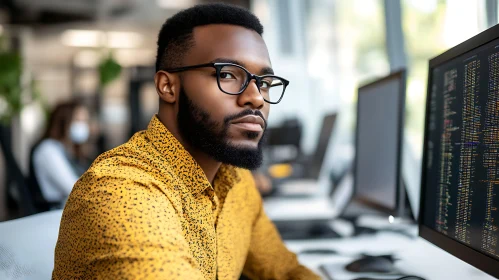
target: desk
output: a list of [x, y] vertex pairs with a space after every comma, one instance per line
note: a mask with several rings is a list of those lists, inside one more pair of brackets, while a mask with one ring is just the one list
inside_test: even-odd
[[[379, 233], [375, 235], [329, 240], [286, 241], [285, 243], [290, 250], [297, 253], [304, 249], [315, 248], [329, 248], [335, 250], [346, 256], [336, 255], [299, 255], [300, 262], [316, 272], [326, 279], [325, 275], [319, 270], [319, 266], [323, 264], [334, 264], [341, 267], [355, 259], [353, 255], [364, 253], [375, 255], [388, 254], [393, 254], [400, 259], [395, 263], [397, 268], [406, 273], [423, 277], [427, 280], [487, 280], [496, 279], [451, 255], [423, 239], [419, 237], [412, 239], [399, 234], [385, 232], [387, 233]], [[416, 226], [413, 225], [411, 231], [416, 232]], [[338, 278], [338, 280], [348, 280], [342, 278]]]
[[55, 210], [13, 220], [0, 223], [0, 279], [5, 280], [17, 280], [50, 279], [51, 277], [54, 264], [54, 249], [58, 238], [59, 226], [62, 215], [62, 210]]
[[[329, 240], [286, 241], [287, 248], [297, 253], [304, 249], [315, 248], [330, 248], [346, 255], [299, 255], [300, 262], [323, 276], [319, 270], [319, 266], [325, 263], [343, 266], [355, 258], [351, 256], [361, 253], [378, 254], [392, 253], [401, 259], [395, 265], [403, 271], [424, 277], [428, 280], [489, 280], [494, 278], [467, 264], [420, 238], [412, 239], [399, 234], [389, 233], [380, 233], [376, 235]], [[58, 210], [35, 215], [18, 220], [0, 223], [0, 256], [7, 256], [11, 258], [6, 266], [0, 259], [0, 279], [50, 279], [53, 266], [54, 248], [57, 238], [62, 211]], [[416, 227], [412, 224], [410, 231], [416, 234]], [[14, 277], [14, 269], [16, 272], [18, 277]]]

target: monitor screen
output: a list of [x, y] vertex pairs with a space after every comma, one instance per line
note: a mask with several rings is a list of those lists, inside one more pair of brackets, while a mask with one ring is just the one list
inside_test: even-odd
[[[488, 35], [481, 34], [430, 61], [430, 65], [424, 150], [420, 223], [422, 227], [421, 235], [446, 250], [484, 270], [491, 266], [498, 267], [499, 253], [498, 243], [499, 233], [499, 196], [499, 101], [499, 29], [486, 31]], [[477, 265], [472, 262], [482, 263]]]
[[310, 177], [315, 179], [319, 177], [323, 164], [326, 153], [327, 152], [336, 119], [336, 113], [331, 113], [324, 117], [316, 148], [312, 160], [310, 168]]
[[395, 213], [399, 204], [400, 158], [401, 141], [403, 126], [403, 118], [405, 94], [405, 72], [398, 72], [359, 88], [358, 93], [356, 148], [355, 173], [354, 177], [355, 199], [360, 202], [372, 206], [389, 213]]

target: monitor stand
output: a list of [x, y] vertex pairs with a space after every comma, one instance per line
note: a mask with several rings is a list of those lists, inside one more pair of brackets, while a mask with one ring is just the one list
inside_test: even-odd
[[398, 234], [403, 235], [407, 237], [412, 239], [417, 237], [417, 234], [410, 231], [411, 227], [409, 226], [414, 224], [414, 222], [410, 220], [402, 218], [396, 218], [392, 216], [388, 216], [385, 214], [376, 216], [370, 215], [365, 215], [354, 217], [347, 218], [351, 223], [353, 227], [352, 236], [357, 236], [369, 234], [374, 234], [382, 232], [389, 232]]
[[322, 239], [333, 239], [347, 237], [351, 237], [374, 234], [382, 232], [389, 232], [402, 235], [412, 239], [418, 237], [413, 233], [408, 230], [408, 226], [414, 222], [408, 220], [404, 220], [400, 218], [394, 218], [390, 223], [390, 217], [386, 215], [361, 215], [353, 217], [345, 217], [345, 216], [330, 220], [289, 220], [273, 221], [283, 240], [299, 240]]
[[408, 225], [415, 225], [415, 220], [410, 207], [408, 199], [406, 194], [403, 211], [399, 211], [400, 215], [394, 216], [381, 212], [360, 204], [352, 200], [341, 215], [340, 219], [350, 222], [353, 227], [352, 236], [357, 236], [367, 234], [374, 234], [380, 232], [392, 232], [401, 234], [411, 238], [416, 238], [415, 234], [407, 232]]
[[[342, 195], [343, 199], [350, 200], [346, 204], [338, 217], [329, 219], [305, 220], [283, 220], [273, 221], [277, 228], [283, 240], [327, 239], [356, 236], [367, 234], [375, 234], [379, 232], [391, 232], [398, 233], [411, 238], [414, 238], [413, 234], [406, 231], [407, 227], [401, 225], [410, 224], [414, 224], [414, 220], [406, 192], [405, 194], [405, 203], [400, 203], [405, 207], [403, 211], [398, 212], [403, 214], [393, 218], [390, 223], [390, 215], [375, 210], [371, 208], [357, 203], [347, 196]], [[331, 196], [336, 195], [331, 192]], [[337, 227], [338, 223], [341, 227]]]

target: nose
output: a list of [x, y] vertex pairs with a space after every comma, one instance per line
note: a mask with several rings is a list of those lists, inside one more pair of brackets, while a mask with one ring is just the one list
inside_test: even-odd
[[256, 83], [256, 80], [252, 79], [249, 83], [245, 90], [238, 96], [238, 105], [242, 107], [249, 107], [253, 109], [262, 109], [265, 103], [265, 102]]

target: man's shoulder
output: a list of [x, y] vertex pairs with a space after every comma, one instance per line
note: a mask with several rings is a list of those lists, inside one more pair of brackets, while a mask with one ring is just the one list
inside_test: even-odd
[[164, 194], [171, 191], [169, 186], [173, 179], [170, 165], [165, 161], [161, 157], [151, 144], [147, 140], [142, 133], [138, 132], [129, 141], [100, 155], [78, 181], [75, 186], [73, 191], [77, 190], [86, 193], [120, 190], [125, 187], [134, 189], [134, 192], [154, 192], [157, 190]]
[[124, 159], [139, 160], [143, 160], [149, 157], [149, 153], [153, 149], [152, 145], [148, 142], [143, 131], [137, 133], [133, 136], [126, 142], [99, 155], [92, 165], [92, 166], [100, 164], [109, 164], [109, 161], [117, 161], [117, 163], [121, 163]]
[[123, 216], [134, 215], [143, 211], [143, 207], [163, 209], [174, 209], [178, 208], [176, 195], [169, 183], [170, 179], [166, 178], [162, 180], [158, 179], [150, 169], [140, 167], [136, 162], [134, 165], [126, 165], [127, 161], [110, 157], [95, 164], [81, 176], [75, 185], [68, 199], [64, 212], [81, 214], [82, 209], [90, 210], [88, 209], [112, 211], [119, 211]]
[[94, 161], [88, 171], [100, 176], [119, 175], [118, 177], [122, 178], [127, 177], [132, 180], [135, 177], [158, 177], [156, 175], [162, 170], [168, 170], [170, 166], [159, 153], [145, 135], [145, 131], [142, 131], [135, 134], [129, 141], [102, 154]]

